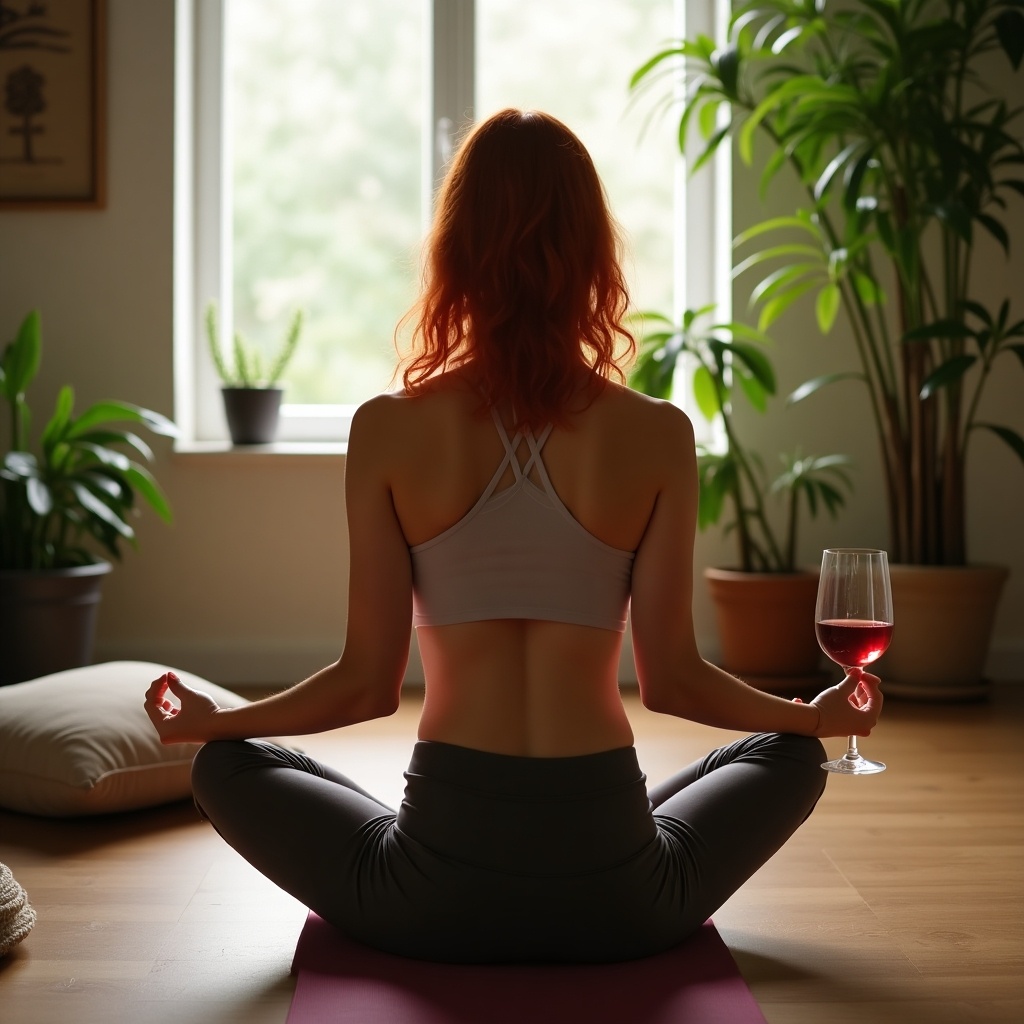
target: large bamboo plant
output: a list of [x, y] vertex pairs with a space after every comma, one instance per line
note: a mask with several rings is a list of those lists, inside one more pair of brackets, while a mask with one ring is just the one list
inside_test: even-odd
[[667, 83], [666, 96], [684, 86], [678, 140], [684, 148], [692, 124], [704, 137], [693, 170], [705, 163], [725, 139], [734, 138], [743, 161], [752, 164], [758, 135], [770, 143], [762, 176], [762, 193], [786, 164], [796, 172], [807, 199], [792, 215], [774, 217], [743, 233], [736, 244], [757, 247], [735, 269], [763, 274], [751, 291], [763, 330], [800, 297], [814, 293], [819, 328], [827, 334], [842, 311], [850, 324], [857, 353], [857, 368], [808, 381], [790, 397], [799, 400], [838, 380], [854, 378], [866, 385], [879, 439], [888, 501], [892, 561], [954, 565], [965, 564], [965, 458], [973, 432], [991, 430], [1024, 461], [1024, 440], [1015, 428], [982, 420], [979, 400], [997, 361], [1024, 364], [1024, 321], [1012, 316], [1009, 296], [988, 306], [980, 300], [973, 262], [979, 235], [991, 236], [1008, 253], [1011, 246], [1004, 211], [1024, 193], [1024, 157], [1019, 110], [987, 90], [985, 72], [1004, 59], [1018, 72], [1024, 52], [1024, 1], [1012, 0], [754, 0], [735, 9], [726, 41], [699, 37], [663, 48], [634, 74], [634, 89]]

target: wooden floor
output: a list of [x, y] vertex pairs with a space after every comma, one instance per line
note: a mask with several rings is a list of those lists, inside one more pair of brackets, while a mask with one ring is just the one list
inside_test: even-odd
[[[877, 777], [832, 778], [818, 809], [793, 840], [714, 916], [770, 1024], [965, 1024], [1024, 1020], [1024, 686], [1001, 687], [989, 704], [942, 707], [889, 702], [882, 724], [862, 746], [891, 768]], [[40, 915], [28, 939], [0, 963], [0, 1020], [5, 1024], [282, 1024], [294, 986], [288, 966], [305, 910], [251, 870], [184, 803], [157, 810], [84, 821], [51, 821], [0, 812], [0, 861], [10, 865]], [[336, 764], [393, 802], [401, 798], [401, 774], [414, 733], [418, 700], [413, 692], [395, 718], [301, 741], [305, 749]], [[727, 734], [651, 715], [627, 696], [642, 762], [653, 781], [728, 738]], [[842, 753], [843, 741], [828, 741], [830, 752]]]

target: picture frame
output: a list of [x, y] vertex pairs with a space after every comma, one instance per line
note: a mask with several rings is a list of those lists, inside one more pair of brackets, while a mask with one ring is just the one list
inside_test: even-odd
[[106, 204], [105, 129], [105, 60], [106, 0], [3, 0], [0, 22], [0, 211], [44, 209], [104, 209]]

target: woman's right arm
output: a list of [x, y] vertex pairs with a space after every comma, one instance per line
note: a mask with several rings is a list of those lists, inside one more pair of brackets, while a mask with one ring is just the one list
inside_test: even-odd
[[345, 471], [345, 488], [350, 554], [348, 619], [343, 653], [337, 661], [279, 694], [236, 708], [219, 708], [209, 697], [185, 686], [169, 672], [154, 681], [146, 694], [145, 709], [164, 743], [189, 742], [314, 733], [390, 714], [397, 709], [411, 638], [412, 594], [410, 555], [392, 503], [386, 446], [392, 441], [387, 395], [361, 406], [353, 419]]
[[697, 514], [698, 484], [694, 438], [691, 422], [680, 410], [666, 403], [653, 410], [657, 418], [657, 449], [658, 497], [634, 561], [631, 598], [631, 624], [634, 656], [642, 701], [649, 709], [717, 727], [746, 732], [785, 732], [819, 736], [868, 735], [880, 715], [882, 700], [877, 677], [855, 669], [842, 683], [819, 694], [810, 704], [797, 703], [753, 688], [703, 659], [697, 647], [693, 625], [693, 552]]

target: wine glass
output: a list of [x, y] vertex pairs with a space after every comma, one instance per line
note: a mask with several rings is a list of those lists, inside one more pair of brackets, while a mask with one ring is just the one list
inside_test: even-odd
[[[866, 666], [878, 659], [889, 646], [893, 628], [893, 615], [887, 553], [881, 550], [858, 548], [832, 548], [824, 550], [816, 602], [815, 629], [819, 644], [829, 658], [844, 668]], [[842, 757], [822, 764], [822, 768], [832, 772], [857, 775], [885, 771], [885, 763], [864, 759], [858, 751], [856, 735], [848, 737], [848, 750]]]

